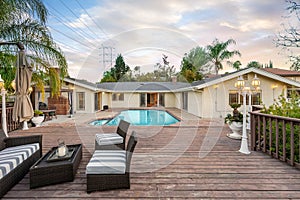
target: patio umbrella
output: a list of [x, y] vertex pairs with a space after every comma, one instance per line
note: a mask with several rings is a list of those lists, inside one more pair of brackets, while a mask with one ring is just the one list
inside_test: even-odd
[[33, 116], [33, 109], [31, 101], [29, 97], [29, 91], [31, 80], [32, 74], [32, 70], [26, 58], [24, 50], [21, 50], [18, 55], [17, 64], [16, 76], [15, 78], [16, 88], [15, 93], [16, 91], [16, 97], [13, 109], [13, 120], [16, 121], [20, 122], [24, 122], [24, 128], [22, 129], [28, 129], [27, 125], [27, 121], [29, 121]]

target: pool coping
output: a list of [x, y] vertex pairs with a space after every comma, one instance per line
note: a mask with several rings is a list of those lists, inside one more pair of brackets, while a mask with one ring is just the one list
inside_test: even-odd
[[176, 124], [181, 122], [183, 120], [172, 113], [167, 110], [167, 109], [153, 108], [150, 109], [146, 108], [125, 108], [119, 111], [114, 115], [110, 118], [104, 117], [106, 118], [98, 118], [92, 121], [88, 122], [89, 125], [94, 126], [96, 126], [91, 124], [91, 123], [98, 120], [108, 120], [107, 122], [98, 126], [118, 126], [116, 125], [107, 125], [107, 123], [113, 119], [121, 113], [121, 112], [131, 110], [150, 110], [163, 111], [167, 113], [177, 120], [179, 121], [173, 124], [165, 125], [130, 125], [133, 126], [146, 126], [144, 127], [153, 126], [162, 126], [166, 127], [175, 125]]

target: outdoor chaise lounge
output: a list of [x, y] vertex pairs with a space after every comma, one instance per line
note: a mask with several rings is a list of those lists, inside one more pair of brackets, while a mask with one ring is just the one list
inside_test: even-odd
[[18, 137], [7, 137], [2, 129], [0, 129], [0, 198], [2, 197], [16, 184], [27, 174], [30, 168], [42, 155], [42, 135], [38, 135]]
[[128, 141], [127, 146], [127, 150], [96, 150], [92, 156], [91, 160], [89, 162], [86, 167], [87, 181], [87, 192], [89, 193], [93, 191], [114, 189], [125, 188], [130, 189], [130, 165], [133, 152], [137, 142], [136, 133], [133, 131]]
[[120, 120], [116, 133], [106, 133], [96, 134], [95, 137], [95, 150], [125, 150], [125, 146], [126, 136], [130, 125], [131, 124], [126, 121], [122, 120]]

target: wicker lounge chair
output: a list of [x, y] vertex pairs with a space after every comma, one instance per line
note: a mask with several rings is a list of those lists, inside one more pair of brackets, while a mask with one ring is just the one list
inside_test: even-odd
[[133, 131], [128, 141], [127, 147], [127, 151], [123, 150], [96, 150], [93, 155], [86, 168], [87, 180], [87, 192], [89, 193], [93, 191], [125, 188], [130, 189], [130, 165], [133, 152], [137, 142], [137, 139], [134, 131]]
[[130, 125], [131, 124], [126, 121], [122, 120], [120, 120], [116, 133], [106, 133], [96, 134], [95, 137], [95, 150], [125, 150], [125, 146], [126, 136]]
[[[42, 135], [38, 135], [17, 137], [6, 137], [6, 136], [2, 129], [0, 129], [0, 166], [1, 170], [0, 187], [0, 198], [2, 197], [16, 184], [27, 174], [30, 168], [42, 155]], [[7, 168], [8, 165], [12, 166]], [[19, 161], [23, 159], [23, 162]]]

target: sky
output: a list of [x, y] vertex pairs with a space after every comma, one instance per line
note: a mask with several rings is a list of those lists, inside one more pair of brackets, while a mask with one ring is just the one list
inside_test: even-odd
[[[136, 66], [140, 66], [142, 72], [154, 71], [156, 63], [162, 63], [162, 54], [167, 55], [171, 66], [174, 65], [179, 72], [180, 64], [185, 53], [198, 46], [203, 47], [211, 44], [215, 38], [223, 42], [233, 38], [237, 45], [230, 45], [229, 50], [240, 50], [241, 57], [233, 57], [230, 61], [240, 60], [243, 68], [251, 61], [257, 61], [263, 64], [268, 64], [271, 59], [273, 67], [287, 69], [292, 65], [287, 59], [290, 53], [275, 45], [274, 39], [279, 32], [284, 30], [282, 24], [288, 24], [291, 20], [287, 18], [288, 14], [286, 10], [287, 4], [284, 0], [197, 0], [167, 0], [163, 1], [159, 0], [57, 0], [43, 0], [49, 12], [48, 21], [48, 27], [54, 39], [63, 51], [68, 63], [68, 70], [71, 77], [96, 82], [101, 79], [103, 72], [109, 70], [111, 66], [109, 60], [113, 60], [113, 66], [115, 58], [118, 54], [122, 55], [126, 64], [132, 69]], [[234, 70], [224, 62], [224, 69], [218, 73]], [[103, 58], [103, 48], [108, 54]]]

